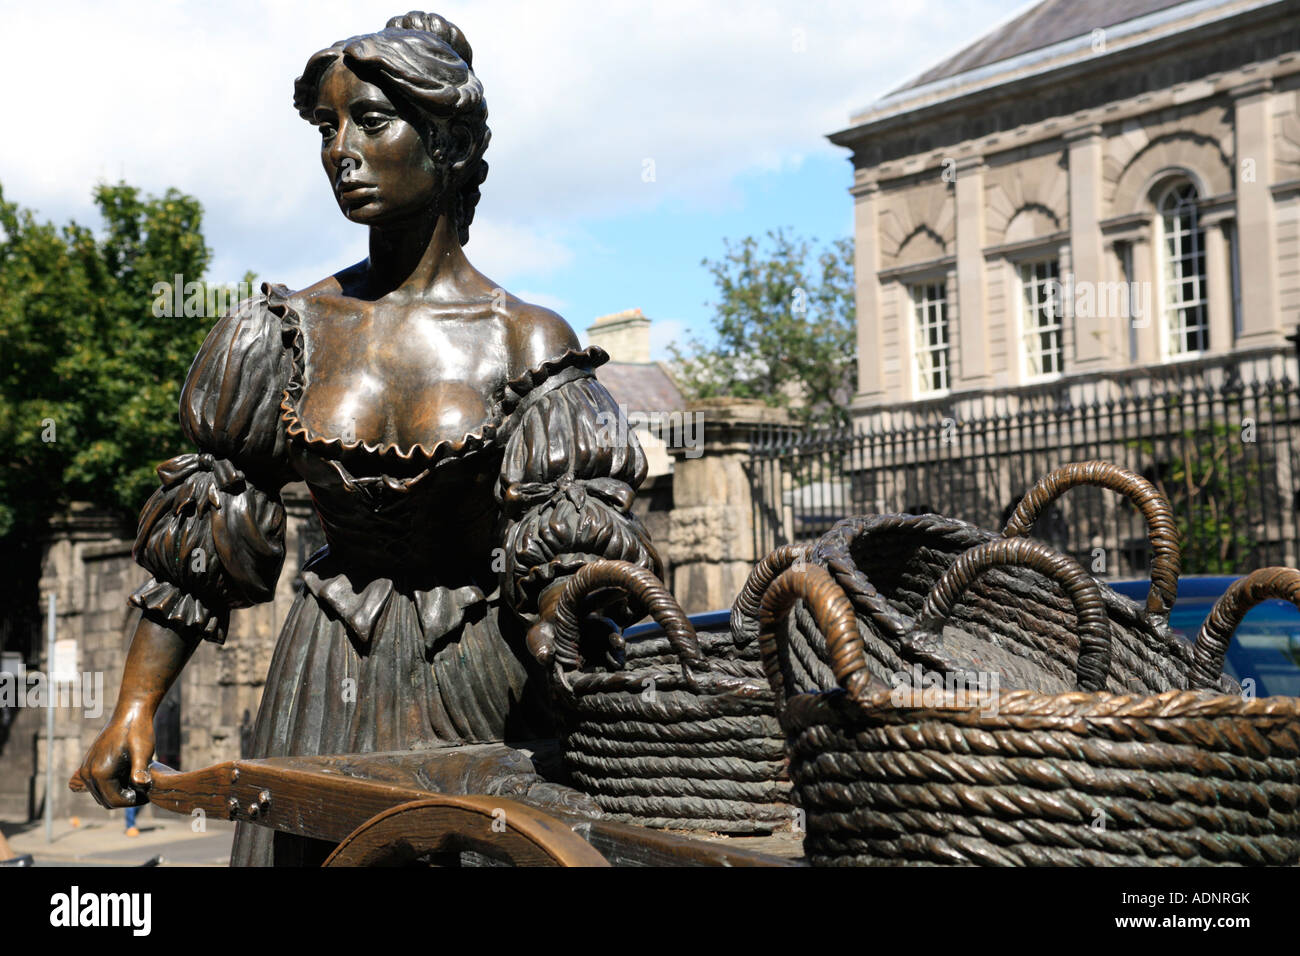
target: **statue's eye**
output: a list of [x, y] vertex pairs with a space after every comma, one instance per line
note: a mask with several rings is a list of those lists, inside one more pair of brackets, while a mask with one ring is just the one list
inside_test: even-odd
[[360, 122], [361, 127], [368, 131], [377, 131], [384, 128], [389, 123], [389, 117], [380, 113], [367, 113], [361, 117]]
[[334, 136], [336, 131], [332, 125], [326, 123], [322, 123], [317, 126], [323, 140], [329, 140]]

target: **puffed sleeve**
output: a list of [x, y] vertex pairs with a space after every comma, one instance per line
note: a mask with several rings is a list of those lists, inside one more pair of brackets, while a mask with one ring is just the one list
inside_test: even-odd
[[285, 516], [279, 490], [291, 479], [286, 438], [280, 423], [280, 402], [292, 369], [292, 352], [287, 348], [279, 316], [270, 310], [265, 295], [247, 300], [217, 323], [200, 349], [181, 392], [180, 415], [181, 428], [199, 451], [174, 457], [157, 467], [161, 485], [142, 510], [133, 555], [152, 576], [128, 600], [153, 620], [186, 635], [223, 643], [231, 609], [271, 600], [283, 564]]
[[606, 558], [633, 562], [661, 576], [663, 566], [641, 522], [630, 512], [636, 489], [646, 477], [646, 458], [611, 394], [597, 381], [592, 368], [609, 358], [598, 346], [582, 351], [573, 350], [535, 369], [510, 385], [518, 399], [507, 399], [516, 405], [507, 422], [507, 439], [498, 491], [506, 523], [503, 595], [525, 620], [535, 619], [538, 595], [548, 586], [568, 576], [593, 559]]

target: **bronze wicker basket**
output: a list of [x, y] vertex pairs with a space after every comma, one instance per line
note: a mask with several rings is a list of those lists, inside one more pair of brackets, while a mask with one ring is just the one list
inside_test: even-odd
[[[1006, 685], [1054, 693], [1071, 688], [1078, 645], [1076, 612], [1059, 586], [1019, 567], [998, 568], [973, 585], [966, 601], [956, 610], [946, 641], [922, 649], [908, 640], [927, 594], [961, 554], [978, 545], [1026, 534], [1046, 505], [1072, 487], [1086, 483], [1118, 491], [1133, 500], [1147, 520], [1153, 558], [1151, 587], [1145, 607], [1098, 583], [1114, 637], [1111, 667], [1104, 686], [1115, 692], [1145, 693], [1193, 687], [1191, 645], [1168, 627], [1168, 615], [1176, 597], [1180, 558], [1177, 532], [1168, 502], [1140, 475], [1101, 461], [1068, 464], [1041, 479], [1019, 504], [1002, 535], [941, 515], [871, 515], [840, 522], [812, 548], [808, 560], [824, 567], [844, 589], [858, 616], [866, 656], [874, 673], [883, 679], [917, 665], [943, 674], [974, 654], [997, 661]], [[787, 638], [805, 649], [795, 655], [793, 679], [800, 689], [829, 689], [835, 685], [823, 640], [804, 607], [797, 606], [789, 621]], [[736, 603], [748, 609], [739, 629], [751, 634], [763, 586], [783, 564], [779, 550], [767, 559], [773, 565], [765, 579], [756, 568], [752, 592]], [[1228, 694], [1241, 689], [1231, 677], [1218, 675], [1216, 687]]]
[[[739, 673], [724, 660], [705, 657], [687, 616], [653, 574], [627, 562], [601, 560], [582, 567], [567, 584], [554, 611], [555, 649], [550, 680], [562, 723], [564, 763], [575, 785], [590, 795], [613, 818], [655, 827], [746, 834], [789, 829], [793, 821], [783, 735], [775, 714], [775, 698], [757, 663]], [[675, 656], [671, 665], [650, 663], [621, 668], [582, 661], [579, 651], [578, 610], [584, 594], [608, 587], [622, 588], [661, 625]]]
[[[774, 687], [790, 694], [781, 706], [797, 802], [806, 814], [805, 851], [812, 865], [1293, 865], [1300, 861], [1300, 698], [1249, 699], [1203, 691], [1173, 690], [1151, 695], [1113, 694], [1098, 689], [1111, 643], [1103, 595], [1077, 562], [1021, 538], [986, 543], [966, 553], [940, 579], [926, 601], [921, 630], [934, 636], [975, 578], [1002, 562], [1053, 575], [1076, 607], [1080, 631], [1079, 690], [1065, 693], [886, 686], [876, 677], [857, 628], [836, 625], [852, 607], [821, 567], [785, 571], [767, 591], [762, 601], [760, 646]], [[1221, 670], [1228, 639], [1247, 609], [1265, 598], [1282, 597], [1300, 604], [1300, 572], [1272, 567], [1234, 584], [1212, 612], [1195, 645], [1196, 682], [1212, 682]], [[810, 694], [791, 689], [781, 620], [801, 598], [822, 629], [838, 689]]]

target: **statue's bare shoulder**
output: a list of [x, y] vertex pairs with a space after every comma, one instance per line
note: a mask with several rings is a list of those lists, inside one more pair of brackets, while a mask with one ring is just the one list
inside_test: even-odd
[[512, 360], [512, 377], [522, 374], [564, 354], [581, 348], [577, 335], [567, 321], [553, 310], [511, 297], [505, 310]]

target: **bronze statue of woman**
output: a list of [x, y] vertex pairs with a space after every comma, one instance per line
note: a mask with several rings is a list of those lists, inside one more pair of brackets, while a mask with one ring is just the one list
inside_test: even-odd
[[[129, 599], [143, 614], [129, 652], [116, 710], [72, 781], [107, 807], [129, 806], [148, 795], [153, 712], [201, 640], [224, 641], [230, 609], [271, 599], [283, 562], [285, 518], [279, 492], [289, 481], [306, 481], [328, 542], [302, 569], [303, 584], [275, 647], [254, 734], [254, 757], [367, 752], [543, 737], [551, 734], [542, 674], [527, 646], [545, 658], [546, 628], [536, 626], [569, 575], [594, 558], [627, 559], [660, 574], [660, 561], [630, 506], [646, 464], [635, 438], [608, 440], [620, 411], [592, 371], [608, 357], [597, 347], [582, 350], [570, 326], [555, 313], [512, 297], [470, 265], [463, 250], [486, 171], [487, 109], [462, 31], [437, 15], [413, 13], [390, 20], [384, 30], [337, 43], [311, 56], [293, 91], [298, 113], [321, 130], [321, 160], [341, 212], [369, 229], [369, 258], [297, 292], [273, 284], [218, 321], [192, 365], [181, 396], [181, 426], [199, 450], [160, 465], [161, 486], [143, 509], [134, 556], [153, 576]], [[293, 846], [272, 830], [244, 825], [237, 834], [232, 863], [253, 865], [292, 860]]]

